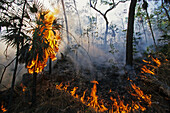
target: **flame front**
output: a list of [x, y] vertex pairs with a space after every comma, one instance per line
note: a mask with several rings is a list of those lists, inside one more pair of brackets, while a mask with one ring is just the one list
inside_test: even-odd
[[[32, 60], [31, 61], [27, 63], [27, 66], [28, 72], [32, 74], [34, 72], [38, 73], [43, 71], [44, 67], [45, 67], [49, 57], [50, 59], [51, 57], [52, 61], [56, 60], [56, 55], [59, 49], [58, 44], [59, 46], [60, 34], [59, 30], [57, 30], [55, 24], [54, 26], [55, 15], [54, 17], [55, 13], [54, 12], [46, 11], [43, 12], [39, 13], [39, 15], [37, 21], [37, 26], [33, 33], [33, 42], [32, 40], [33, 45], [30, 47], [29, 51], [33, 51], [32, 54], [35, 55], [36, 53], [36, 57], [32, 58]], [[43, 55], [41, 54], [44, 53]], [[43, 45], [40, 45], [41, 44]]]
[[[87, 105], [88, 106], [93, 107], [96, 111], [103, 112], [108, 110], [104, 105], [102, 101], [101, 104], [102, 102], [101, 106], [98, 102], [98, 96], [96, 95], [97, 91], [97, 87], [96, 84], [100, 84], [96, 81], [91, 81], [91, 83], [94, 83], [93, 88], [91, 90], [91, 94], [90, 96], [92, 97], [86, 97], [88, 98], [86, 102], [85, 100], [85, 96], [87, 89], [83, 92], [83, 96], [81, 97], [80, 98], [78, 94], [76, 94], [76, 89], [77, 91], [78, 87], [74, 87], [69, 93], [75, 98], [80, 99], [80, 100], [82, 103]], [[60, 85], [56, 85], [56, 89], [61, 90], [65, 90], [63, 91], [67, 92], [67, 88], [69, 85], [69, 84], [65, 86], [63, 86], [63, 83], [58, 84]]]

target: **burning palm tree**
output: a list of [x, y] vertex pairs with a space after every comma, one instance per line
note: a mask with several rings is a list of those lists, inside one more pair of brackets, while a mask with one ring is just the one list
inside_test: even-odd
[[26, 68], [28, 69], [28, 73], [33, 74], [33, 79], [32, 98], [32, 103], [34, 104], [36, 101], [36, 77], [38, 73], [42, 72], [44, 68], [47, 64], [48, 58], [52, 59], [52, 61], [56, 60], [56, 55], [59, 49], [60, 32], [59, 30], [61, 26], [60, 25], [56, 23], [56, 19], [55, 14], [59, 13], [58, 12], [58, 10], [55, 10], [55, 12], [51, 12], [48, 10], [46, 11], [40, 11], [37, 17], [36, 27], [33, 31], [33, 38], [31, 41], [31, 43], [26, 44], [25, 47], [27, 51], [24, 52], [25, 56], [24, 56]]

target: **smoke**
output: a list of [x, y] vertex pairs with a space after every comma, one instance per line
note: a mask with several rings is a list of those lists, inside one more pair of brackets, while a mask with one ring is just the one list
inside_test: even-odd
[[[15, 50], [16, 52], [15, 48], [10, 48], [9, 46], [7, 53], [8, 56], [7, 57], [3, 54], [6, 48], [6, 45], [4, 43], [0, 42], [1, 47], [0, 52], [0, 77], [1, 77], [3, 72], [5, 68], [5, 66], [7, 66], [15, 57]], [[2, 81], [0, 85], [0, 90], [3, 90], [10, 87], [11, 85], [13, 74], [15, 65], [15, 61], [8, 67], [7, 68], [4, 74]], [[25, 71], [27, 70], [23, 67], [25, 66], [20, 64], [18, 67], [18, 70], [16, 76], [16, 85], [20, 80], [21, 82], [21, 80], [23, 73], [27, 72]]]
[[[100, 77], [104, 77], [106, 74], [102, 72], [104, 68], [108, 68], [115, 72], [117, 71], [122, 74], [123, 66], [125, 65], [126, 45], [126, 31], [122, 32], [127, 28], [127, 23], [125, 18], [128, 16], [129, 4], [131, 2], [128, 2], [118, 6], [115, 10], [111, 11], [108, 15], [109, 21], [109, 27], [108, 40], [107, 45], [104, 45], [104, 39], [103, 39], [105, 31], [105, 22], [102, 16], [91, 9], [89, 5], [81, 4], [80, 6], [80, 1], [76, 1], [78, 2], [77, 8], [80, 18], [78, 18], [78, 15], [75, 9], [69, 6], [74, 4], [70, 2], [67, 2], [66, 7], [66, 14], [68, 19], [69, 33], [70, 41], [70, 45], [67, 44], [65, 25], [63, 18], [63, 12], [61, 8], [60, 13], [58, 16], [60, 24], [63, 26], [63, 30], [61, 30], [62, 36], [61, 35], [62, 40], [59, 48], [59, 52], [56, 57], [61, 57], [59, 53], [63, 53], [69, 57], [73, 61], [75, 66], [75, 70], [77, 74], [81, 73], [90, 79], [96, 78], [96, 76]], [[135, 21], [135, 37], [137, 40], [134, 41], [135, 47], [138, 52], [134, 54], [134, 58], [142, 57], [143, 52], [146, 51], [147, 47], [153, 45], [153, 42], [150, 31], [146, 22], [143, 30], [141, 23], [138, 27], [138, 21]], [[15, 57], [15, 49], [9, 49], [9, 56], [7, 60], [3, 54], [3, 52], [5, 49], [5, 45], [2, 43], [0, 53], [0, 64], [6, 65]], [[7, 69], [2, 82], [5, 86], [9, 87], [11, 82], [15, 62]], [[18, 69], [17, 80], [18, 82], [21, 78], [21, 75], [26, 72], [26, 71], [23, 65], [20, 65]], [[154, 35], [157, 40], [161, 34], [161, 33], [154, 29]], [[4, 68], [2, 65], [0, 65], [0, 75]], [[140, 36], [136, 35], [136, 31], [142, 33]], [[111, 27], [111, 25], [115, 25], [117, 27]], [[48, 70], [48, 65], [45, 69]], [[0, 90], [2, 87], [0, 85]], [[119, 69], [114, 68], [118, 67]], [[123, 12], [119, 12], [122, 10]]]
[[[127, 29], [127, 19], [125, 19], [128, 15], [129, 5], [127, 5], [131, 2], [126, 2], [128, 3], [122, 4], [115, 10], [118, 10], [123, 7], [124, 7], [122, 11], [123, 12], [115, 12], [114, 10], [109, 13], [112, 15], [112, 18], [109, 17], [110, 24], [109, 25], [109, 30], [107, 42], [107, 46], [103, 44], [104, 41], [103, 36], [104, 38], [105, 28], [105, 22], [102, 16], [90, 8], [89, 5], [83, 5], [80, 7], [78, 7], [79, 14], [80, 18], [80, 21], [77, 14], [73, 8], [69, 13], [69, 10], [67, 10], [67, 16], [71, 42], [69, 48], [66, 43], [67, 41], [65, 37], [66, 32], [64, 30], [63, 33], [62, 39], [63, 43], [60, 46], [60, 52], [68, 51], [65, 53], [71, 58], [75, 65], [77, 73], [84, 70], [85, 71], [90, 70], [89, 74], [90, 78], [94, 78], [93, 74], [94, 75], [104, 76], [105, 75], [101, 72], [104, 67], [109, 68], [115, 66], [119, 68], [118, 72], [121, 73], [125, 64], [126, 48], [126, 31], [122, 31]], [[134, 59], [139, 58], [141, 58], [143, 54], [147, 49], [149, 47], [153, 44], [153, 40], [147, 23], [145, 21], [143, 30], [142, 25], [143, 24], [139, 23], [136, 19], [135, 23], [134, 34], [135, 39], [134, 42], [134, 49], [135, 47], [137, 53], [134, 53]], [[161, 33], [157, 31], [154, 25], [154, 33], [156, 40], [160, 37]], [[70, 2], [67, 2], [68, 5], [74, 5]], [[138, 35], [137, 32], [141, 33], [141, 35]], [[117, 27], [112, 27], [112, 25], [114, 25]], [[117, 14], [117, 17], [113, 17], [113, 15], [116, 16]], [[81, 26], [80, 26], [79, 22], [81, 22]], [[80, 27], [81, 27], [82, 31], [80, 31]], [[64, 27], [64, 25], [66, 24], [62, 23]], [[112, 68], [110, 68], [114, 70], [116, 69]], [[59, 13], [62, 13], [62, 9], [61, 12]], [[154, 48], [150, 48], [153, 49], [154, 51]], [[88, 76], [87, 73], [86, 76]]]

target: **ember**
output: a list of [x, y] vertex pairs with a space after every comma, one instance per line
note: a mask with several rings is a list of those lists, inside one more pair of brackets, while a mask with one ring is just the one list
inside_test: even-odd
[[27, 87], [25, 86], [21, 83], [20, 86], [22, 87], [22, 91], [25, 92]]

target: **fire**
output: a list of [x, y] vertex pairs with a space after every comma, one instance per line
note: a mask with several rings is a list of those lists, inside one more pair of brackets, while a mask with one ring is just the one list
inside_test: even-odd
[[131, 83], [132, 88], [135, 90], [136, 94], [136, 95], [132, 93], [131, 94], [131, 95], [140, 97], [139, 99], [138, 97], [139, 101], [141, 97], [143, 100], [145, 100], [145, 103], [146, 101], [149, 105], [150, 107], [152, 102], [151, 101], [151, 96], [145, 95], [141, 89], [140, 91], [140, 88], [136, 86], [136, 85]]
[[[60, 34], [59, 30], [56, 28], [61, 26], [56, 26], [54, 22], [55, 22], [55, 14], [56, 12], [45, 11], [41, 12], [40, 12], [37, 19], [37, 26], [33, 33], [33, 38], [32, 42], [33, 44], [34, 45], [30, 46], [29, 52], [37, 57], [35, 57], [32, 60], [27, 63], [27, 66], [28, 72], [32, 74], [34, 72], [38, 73], [43, 71], [44, 67], [45, 67], [49, 57], [50, 59], [51, 57], [52, 61], [56, 60], [56, 55], [59, 49], [58, 44], [59, 46]], [[42, 56], [42, 52], [44, 53]], [[41, 44], [43, 45], [40, 45]]]
[[[91, 94], [90, 96], [92, 97], [86, 97], [88, 98], [86, 102], [85, 100], [85, 96], [87, 89], [83, 92], [83, 96], [81, 97], [80, 98], [78, 94], [76, 94], [76, 89], [77, 91], [78, 87], [74, 87], [69, 93], [75, 98], [80, 99], [80, 100], [82, 103], [87, 105], [88, 106], [92, 107], [97, 111], [103, 112], [108, 110], [104, 105], [102, 101], [101, 104], [102, 102], [101, 106], [98, 102], [98, 96], [96, 95], [97, 91], [97, 87], [96, 84], [100, 84], [96, 81], [91, 81], [91, 83], [94, 83], [92, 90], [91, 88], [92, 92], [91, 90]], [[69, 84], [63, 87], [63, 83], [58, 84], [60, 85], [56, 85], [56, 89], [61, 90], [65, 90], [63, 91], [67, 92], [67, 88], [69, 87]]]
[[103, 112], [107, 110], [109, 110], [102, 104], [103, 105], [99, 105], [98, 100], [98, 96], [96, 95], [97, 91], [97, 87], [96, 84], [100, 84], [96, 81], [91, 81], [91, 83], [94, 83], [93, 88], [91, 89], [91, 93], [90, 97], [91, 95], [91, 100], [89, 104], [87, 105], [90, 106], [96, 109], [97, 111], [99, 108], [99, 111]]
[[75, 93], [78, 88], [79, 87], [74, 87], [72, 91], [70, 91], [71, 94], [74, 98]]
[[152, 71], [149, 69], [144, 65], [141, 69], [143, 71], [140, 73], [148, 73], [154, 75], [155, 75], [154, 70]]
[[[131, 108], [130, 106], [129, 108], [129, 104], [125, 105], [124, 104], [122, 100], [120, 98], [118, 94], [118, 99], [119, 99], [118, 103], [116, 99], [113, 99], [113, 97], [110, 97], [110, 101], [111, 100], [114, 102], [112, 106], [112, 109], [109, 111], [112, 113], [126, 113], [130, 112]], [[117, 111], [114, 111], [115, 110]]]
[[20, 86], [22, 87], [22, 91], [25, 92], [27, 87], [25, 86], [21, 83]]
[[83, 93], [83, 95], [80, 99], [83, 104], [85, 104], [85, 99], [84, 101], [85, 95], [85, 94], [87, 90], [86, 89]]
[[118, 102], [115, 98], [114, 100], [113, 97], [110, 97], [110, 101], [111, 100], [114, 102], [112, 106], [112, 109], [108, 111], [110, 112], [108, 113], [128, 113], [132, 111], [130, 110], [134, 111], [137, 110], [141, 109], [139, 110], [145, 111], [146, 109], [146, 108], [140, 105], [140, 104], [133, 101], [132, 102], [130, 107], [129, 104], [127, 104], [125, 105], [123, 101], [120, 99], [119, 94], [118, 96]]
[[[152, 61], [156, 63], [156, 66], [155, 66], [151, 64], [152, 62], [151, 61], [141, 60], [146, 63], [148, 63], [141, 68], [141, 73], [148, 73], [152, 75], [155, 75], [155, 68], [156, 70], [159, 66], [160, 68], [161, 63], [159, 59], [157, 58], [153, 58], [152, 56], [148, 56], [151, 57]], [[146, 66], [147, 64], [147, 68]], [[151, 70], [151, 68], [152, 68], [152, 69]]]
[[154, 59], [155, 58], [151, 57], [153, 61], [157, 64], [157, 67], [160, 67], [161, 63], [159, 59], [158, 58]]
[[6, 107], [5, 109], [2, 103], [1, 108], [1, 109], [3, 113], [7, 111]]
[[64, 90], [61, 88], [63, 85], [63, 83], [58, 84], [60, 85], [56, 85], [56, 89], [60, 90]]
[[[97, 94], [96, 96], [97, 90], [97, 84], [100, 84], [96, 81], [92, 81], [90, 82], [94, 84], [93, 87], [91, 89], [90, 97], [87, 97], [87, 100], [85, 100], [85, 96], [87, 89], [84, 91], [82, 97], [79, 97], [78, 93], [77, 95], [76, 93], [76, 89], [77, 91], [78, 87], [74, 87], [71, 91], [67, 91], [67, 89], [70, 85], [69, 84], [64, 86], [63, 87], [63, 83], [61, 83], [58, 85], [56, 85], [56, 89], [64, 91], [70, 93], [74, 98], [78, 99], [84, 104], [95, 109], [96, 112], [102, 112], [107, 111], [107, 110], [111, 113], [128, 113], [132, 111], [139, 110], [144, 111], [147, 109], [140, 104], [142, 102], [141, 98], [142, 99], [149, 104], [150, 107], [152, 103], [151, 100], [151, 96], [145, 95], [141, 89], [131, 82], [134, 82], [128, 78], [128, 79], [131, 83], [131, 85], [134, 90], [136, 94], [132, 93], [130, 93], [132, 96], [137, 97], [138, 101], [139, 102], [134, 102], [132, 99], [131, 103], [129, 103], [125, 104], [123, 100], [122, 101], [119, 95], [117, 97], [119, 98], [115, 99], [111, 96], [110, 99], [113, 103], [112, 104], [112, 108], [108, 110], [107, 107], [106, 108], [102, 100], [99, 101]], [[110, 88], [109, 93], [113, 92], [112, 91]]]

